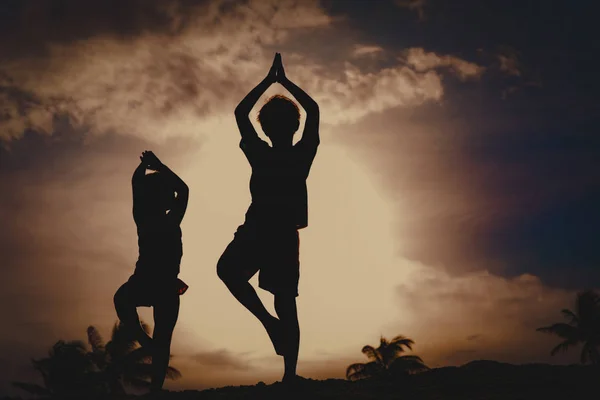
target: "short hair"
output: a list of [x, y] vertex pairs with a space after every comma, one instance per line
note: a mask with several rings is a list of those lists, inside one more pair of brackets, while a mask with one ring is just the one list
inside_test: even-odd
[[275, 95], [270, 98], [267, 101], [260, 110], [257, 118], [266, 134], [268, 134], [276, 130], [279, 130], [287, 132], [294, 132], [298, 129], [300, 117], [300, 111], [296, 103], [287, 97], [282, 95]]

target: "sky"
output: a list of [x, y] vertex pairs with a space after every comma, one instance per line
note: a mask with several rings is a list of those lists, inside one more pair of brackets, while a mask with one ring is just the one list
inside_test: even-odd
[[[166, 385], [174, 391], [279, 380], [284, 368], [259, 323], [236, 302], [216, 275], [216, 262], [240, 223], [250, 202], [248, 183], [250, 169], [241, 151], [232, 109], [267, 73], [275, 52], [281, 52], [287, 76], [314, 97], [321, 109], [321, 144], [309, 178], [309, 227], [301, 231], [301, 275], [298, 302], [302, 336], [298, 373], [311, 378], [343, 378], [347, 364], [363, 361], [362, 346], [401, 334], [415, 340], [414, 351], [430, 366], [459, 365], [478, 358], [520, 363], [538, 362], [569, 363], [577, 361], [577, 351], [552, 357], [548, 353], [558, 340], [534, 329], [561, 320], [560, 309], [572, 308], [577, 290], [600, 287], [600, 210], [599, 81], [596, 70], [592, 15], [584, 2], [393, 0], [227, 0], [29, 1], [4, 0], [0, 5], [0, 258], [2, 273], [0, 284], [0, 394], [11, 393], [10, 380], [37, 380], [29, 359], [42, 357], [57, 340], [85, 339], [86, 326], [95, 325], [107, 339], [116, 318], [111, 297], [132, 272], [137, 256], [137, 237], [131, 213], [130, 179], [143, 150], [152, 150], [190, 186], [190, 204], [182, 225], [184, 250], [180, 277], [191, 287], [183, 297], [172, 348], [173, 362], [184, 378]], [[275, 84], [256, 105], [253, 117], [269, 95], [286, 91]], [[258, 292], [273, 311], [271, 294]], [[143, 320], [152, 323], [151, 310], [142, 309]]]

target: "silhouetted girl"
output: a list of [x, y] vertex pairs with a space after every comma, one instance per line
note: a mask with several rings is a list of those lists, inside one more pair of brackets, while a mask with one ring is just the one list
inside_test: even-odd
[[[148, 348], [152, 358], [153, 371], [151, 379], [151, 391], [161, 390], [169, 362], [171, 338], [178, 316], [180, 301], [179, 296], [187, 290], [187, 285], [178, 279], [182, 249], [182, 245], [180, 224], [187, 208], [189, 190], [186, 184], [150, 151], [145, 151], [140, 158], [141, 162], [135, 171], [132, 178], [133, 196], [133, 214], [138, 234], [139, 256], [134, 273], [126, 283], [120, 287], [114, 297], [115, 308], [122, 323], [129, 328], [141, 345]], [[152, 339], [142, 329], [136, 308], [140, 306], [152, 306], [155, 326]], [[158, 172], [146, 175], [147, 168]]]

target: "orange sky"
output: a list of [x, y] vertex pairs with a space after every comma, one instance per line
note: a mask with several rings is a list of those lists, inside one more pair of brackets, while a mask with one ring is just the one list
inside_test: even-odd
[[[58, 339], [84, 339], [87, 325], [96, 325], [106, 337], [116, 317], [112, 304], [113, 293], [132, 273], [137, 254], [135, 228], [131, 215], [130, 178], [142, 150], [151, 149], [190, 185], [190, 204], [182, 226], [184, 250], [180, 277], [191, 286], [183, 298], [172, 349], [184, 379], [166, 384], [168, 388], [194, 388], [277, 380], [283, 368], [261, 326], [233, 298], [215, 274], [216, 261], [241, 222], [249, 201], [249, 167], [238, 146], [239, 139], [231, 110], [266, 72], [275, 49], [282, 53], [287, 75], [312, 94], [322, 108], [322, 143], [308, 181], [310, 226], [301, 232], [301, 275], [298, 304], [302, 332], [299, 373], [311, 377], [342, 377], [347, 364], [362, 360], [361, 346], [378, 342], [379, 336], [406, 335], [416, 341], [415, 351], [431, 366], [459, 364], [478, 357], [508, 361], [551, 361], [548, 352], [555, 340], [533, 331], [572, 303], [574, 291], [548, 287], [530, 273], [508, 279], [494, 273], [497, 264], [463, 248], [452, 256], [461, 263], [425, 262], [410, 256], [415, 247], [432, 255], [452, 252], [460, 234], [444, 236], [435, 223], [440, 214], [485, 220], [489, 205], [473, 190], [467, 177], [455, 178], [468, 168], [453, 159], [452, 152], [436, 151], [445, 144], [461, 141], [461, 121], [441, 121], [435, 110], [447, 106], [446, 76], [455, 80], [457, 87], [477, 85], [488, 67], [454, 56], [416, 47], [395, 52], [361, 37], [343, 18], [331, 16], [315, 1], [285, 1], [285, 7], [272, 0], [255, 1], [220, 9], [216, 0], [188, 10], [188, 22], [180, 27], [177, 9], [170, 10], [170, 32], [148, 30], [126, 38], [103, 31], [91, 37], [48, 44], [43, 54], [14, 57], [0, 64], [22, 90], [41, 100], [20, 114], [16, 103], [6, 107], [14, 118], [0, 121], [2, 139], [18, 155], [23, 142], [32, 156], [26, 162], [30, 169], [3, 171], [3, 189], [12, 188], [21, 206], [11, 211], [10, 225], [15, 233], [6, 244], [24, 250], [17, 254], [4, 292], [23, 299], [20, 312], [1, 305], [3, 321], [16, 321], [15, 332], [1, 332], [2, 343], [15, 349], [5, 359], [20, 363], [8, 380], [26, 374], [27, 359], [40, 356]], [[430, 109], [429, 126], [410, 118], [412, 111]], [[22, 137], [27, 127], [43, 134]], [[271, 308], [271, 295], [261, 291], [260, 295]], [[147, 321], [152, 321], [150, 310], [141, 311]], [[393, 61], [377, 66], [381, 56]], [[564, 363], [572, 358], [558, 357], [551, 360]], [[265, 96], [284, 91], [276, 86]], [[333, 42], [339, 45], [325, 58]], [[439, 131], [440, 122], [449, 129]]]

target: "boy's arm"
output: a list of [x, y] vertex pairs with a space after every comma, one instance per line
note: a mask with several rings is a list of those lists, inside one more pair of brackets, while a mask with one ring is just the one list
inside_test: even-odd
[[320, 113], [318, 104], [303, 90], [287, 78], [281, 61], [281, 57], [279, 56], [278, 60], [277, 81], [294, 96], [305, 110], [307, 114], [304, 131], [300, 142], [310, 142], [315, 145], [318, 145], [320, 141], [319, 134], [319, 127]]
[[[146, 166], [142, 161], [140, 163], [133, 173], [132, 180], [133, 205], [133, 214], [134, 220], [137, 224], [139, 219], [138, 217], [139, 211], [140, 196], [140, 192], [139, 188], [142, 180], [145, 176]], [[142, 160], [142, 157], [139, 158]]]
[[275, 73], [276, 71], [275, 64], [273, 64], [268, 74], [256, 87], [252, 89], [238, 105], [235, 110], [236, 121], [243, 141], [250, 142], [259, 138], [249, 118], [249, 114], [252, 109], [258, 100], [267, 89], [272, 84], [276, 81]]

